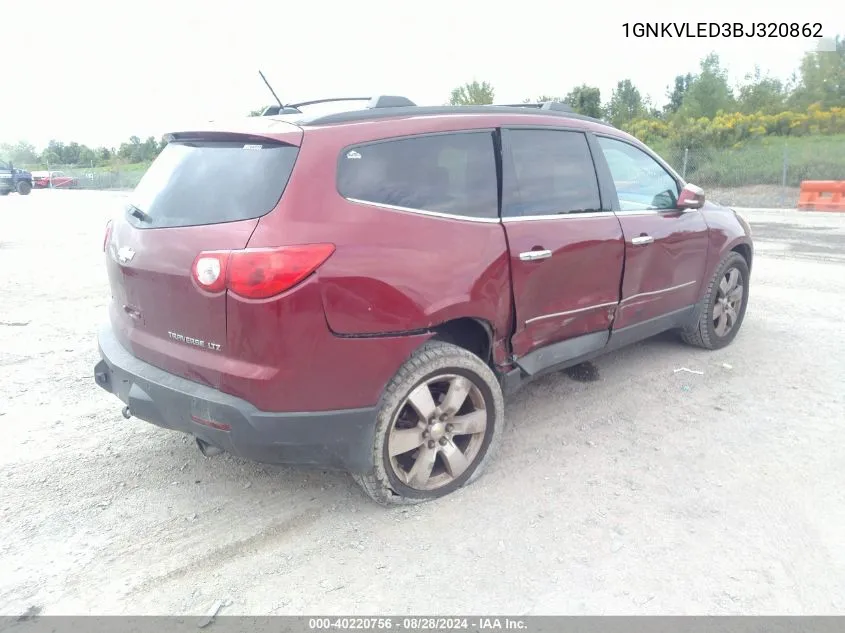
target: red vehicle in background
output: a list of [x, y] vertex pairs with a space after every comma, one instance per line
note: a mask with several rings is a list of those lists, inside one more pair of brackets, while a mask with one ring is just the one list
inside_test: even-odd
[[34, 188], [76, 188], [80, 185], [78, 178], [68, 175], [61, 171], [36, 171], [32, 173]]

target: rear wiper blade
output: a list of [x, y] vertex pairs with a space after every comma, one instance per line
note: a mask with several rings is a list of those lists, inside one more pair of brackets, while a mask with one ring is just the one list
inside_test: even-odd
[[131, 204], [130, 203], [126, 209], [130, 211], [130, 215], [131, 215], [137, 218], [142, 222], [151, 223], [153, 218], [148, 214], [139, 208]]

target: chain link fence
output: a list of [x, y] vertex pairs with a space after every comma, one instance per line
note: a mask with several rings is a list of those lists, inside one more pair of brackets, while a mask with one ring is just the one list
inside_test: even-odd
[[703, 188], [707, 198], [722, 204], [743, 207], [774, 208], [795, 208], [798, 202], [800, 183], [805, 180], [845, 180], [845, 142], [840, 138], [830, 138], [828, 142], [804, 143], [774, 143], [760, 147], [727, 149], [688, 149], [663, 151], [661, 155], [687, 181]]

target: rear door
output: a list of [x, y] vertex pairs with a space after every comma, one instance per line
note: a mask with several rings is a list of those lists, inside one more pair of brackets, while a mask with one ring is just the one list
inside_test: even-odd
[[[588, 138], [582, 130], [510, 128], [503, 131], [503, 220], [509, 244], [516, 319], [516, 327], [512, 342], [513, 353], [519, 358], [550, 344], [567, 340], [574, 341], [570, 350], [563, 349], [563, 355], [576, 356], [604, 346], [618, 301], [623, 266], [624, 244], [619, 221], [600, 192]], [[568, 358], [545, 358], [525, 370], [529, 372]]]
[[221, 357], [226, 357], [226, 293], [212, 295], [200, 289], [193, 280], [192, 266], [200, 251], [244, 249], [261, 216], [265, 215], [277, 205], [289, 179], [299, 147], [266, 139], [201, 136], [169, 143], [147, 171], [120, 214], [115, 218], [107, 251], [107, 265], [112, 294], [111, 320], [121, 339], [136, 356], [170, 372], [217, 387]]
[[683, 210], [676, 208], [681, 183], [653, 157], [633, 144], [608, 136], [596, 135], [597, 142], [613, 183], [618, 202], [613, 202], [625, 236], [625, 272], [622, 287], [622, 299], [614, 330], [640, 325], [679, 314], [697, 302], [705, 269], [708, 245], [708, 227], [700, 210]]

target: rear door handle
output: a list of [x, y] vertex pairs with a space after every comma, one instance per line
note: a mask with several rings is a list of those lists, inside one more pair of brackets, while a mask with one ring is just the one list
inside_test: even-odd
[[532, 261], [544, 259], [548, 258], [552, 256], [552, 250], [531, 250], [519, 254], [520, 261]]
[[650, 244], [654, 242], [654, 237], [647, 235], [642, 235], [640, 236], [634, 237], [631, 241], [633, 245], [638, 246]]

